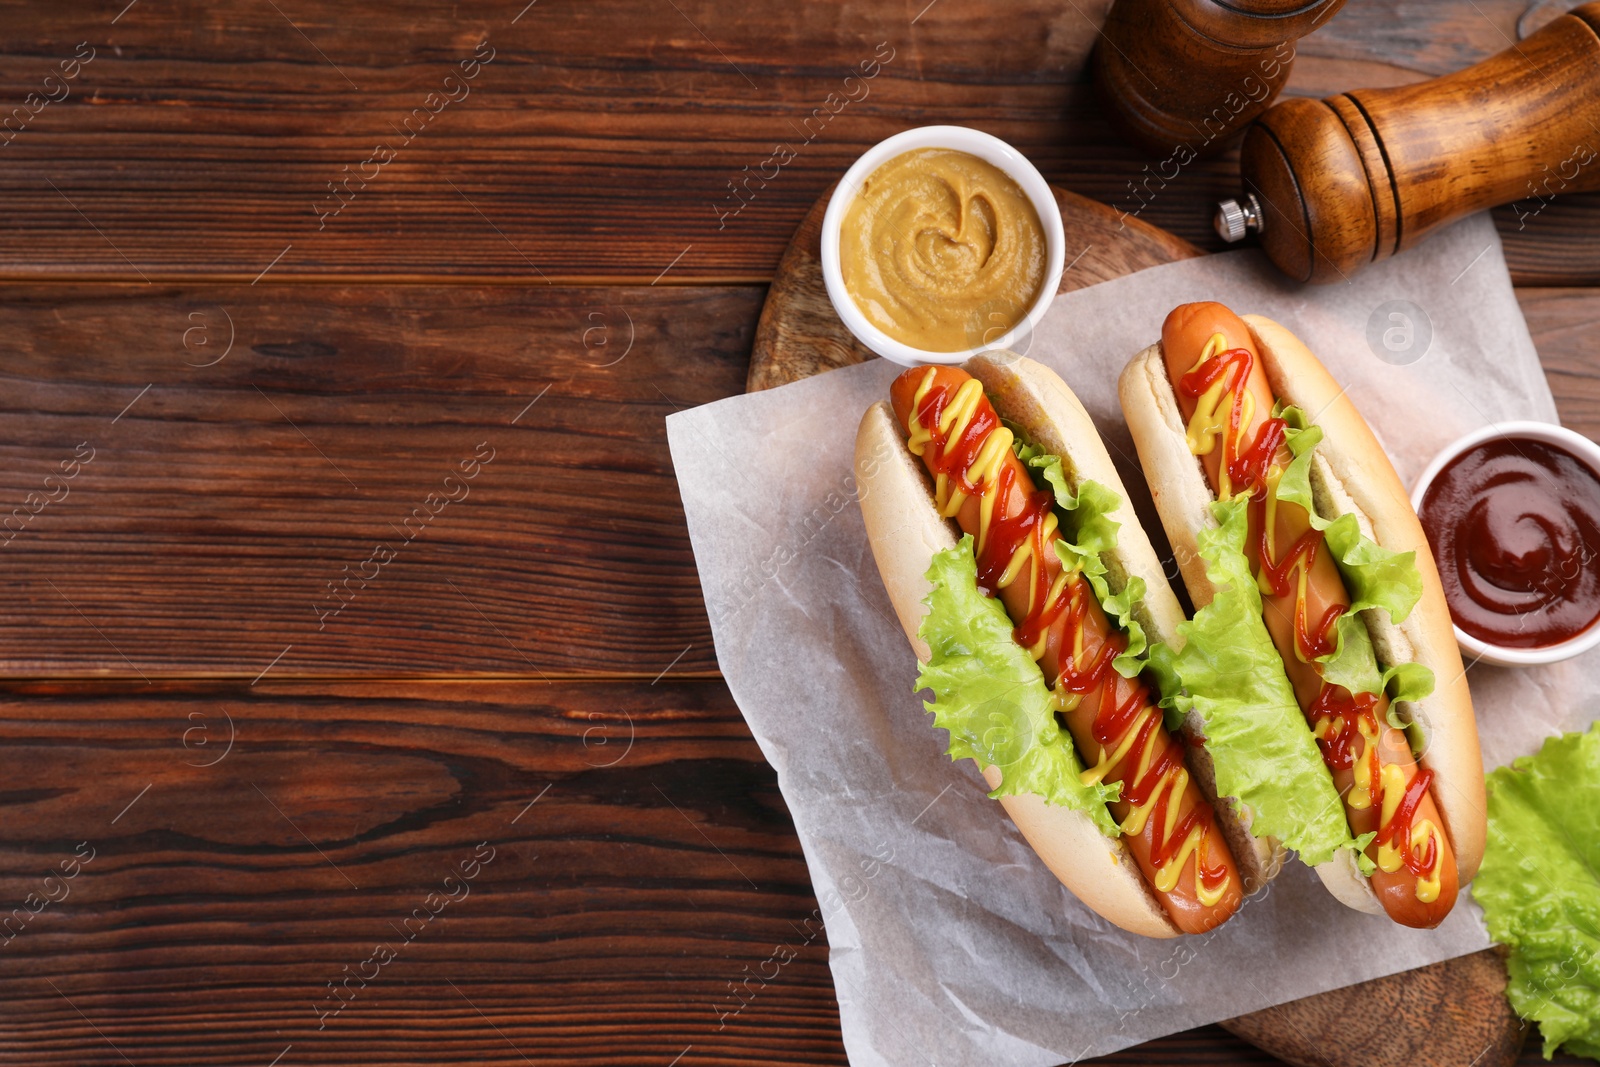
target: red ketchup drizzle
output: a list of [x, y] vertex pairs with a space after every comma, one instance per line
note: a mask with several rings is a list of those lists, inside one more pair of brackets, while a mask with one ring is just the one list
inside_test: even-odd
[[[1354, 741], [1361, 736], [1360, 725], [1365, 722], [1374, 736], [1379, 730], [1376, 715], [1377, 695], [1369, 693], [1352, 694], [1343, 687], [1326, 684], [1306, 714], [1314, 720], [1326, 716], [1337, 716], [1334, 730], [1325, 738], [1319, 738], [1318, 743], [1328, 767], [1349, 770], [1355, 762]], [[1409, 843], [1415, 814], [1431, 783], [1432, 771], [1420, 770], [1408, 785], [1390, 820], [1382, 824], [1374, 841], [1376, 845], [1389, 844], [1402, 852], [1407, 869], [1414, 875], [1423, 876], [1433, 868], [1437, 858], [1437, 840], [1430, 835], [1426, 852], [1419, 860]], [[1379, 784], [1381, 770], [1376, 746], [1364, 750], [1362, 756], [1371, 760], [1373, 783]]]
[[[978, 583], [986, 594], [993, 596], [998, 589], [999, 580], [1016, 551], [1027, 541], [1032, 540], [1032, 565], [1040, 593], [1030, 604], [1029, 614], [1014, 628], [1014, 637], [1023, 647], [1031, 649], [1066, 608], [1069, 590], [1065, 589], [1052, 600], [1046, 600], [1050, 578], [1044, 563], [1053, 556], [1053, 549], [1045, 537], [1046, 521], [1054, 501], [1048, 490], [1027, 493], [1025, 506], [1014, 516], [1006, 517], [1000, 514], [1001, 507], [997, 505], [989, 527], [986, 543], [978, 555]], [[998, 481], [998, 501], [1008, 500], [1014, 481], [1014, 468], [1008, 464], [1002, 466]]]
[[[1330, 768], [1344, 770], [1352, 768], [1355, 757], [1352, 745], [1361, 736], [1359, 727], [1362, 722], [1370, 724], [1373, 734], [1377, 733], [1375, 709], [1377, 698], [1376, 694], [1366, 693], [1353, 694], [1341, 686], [1325, 684], [1307, 711], [1307, 717], [1315, 720], [1328, 716], [1336, 716], [1336, 730], [1326, 738], [1317, 740], [1325, 761]], [[1374, 748], [1369, 754], [1375, 757], [1377, 752]], [[1375, 767], [1373, 781], [1377, 781]]]
[[[1276, 596], [1287, 596], [1290, 590], [1289, 579], [1298, 563], [1309, 573], [1323, 540], [1323, 532], [1308, 528], [1283, 557], [1273, 561], [1266, 526], [1267, 472], [1286, 440], [1286, 422], [1280, 418], [1269, 418], [1262, 423], [1250, 447], [1241, 452], [1237, 450], [1243, 411], [1244, 384], [1253, 366], [1253, 357], [1247, 349], [1238, 348], [1219, 353], [1180, 379], [1180, 390], [1190, 397], [1199, 398], [1224, 377], [1231, 399], [1227, 431], [1223, 434], [1223, 464], [1236, 491], [1249, 488], [1259, 568]], [[1308, 660], [1331, 653], [1336, 647], [1332, 629], [1344, 611], [1346, 605], [1330, 605], [1313, 630], [1307, 614], [1306, 597], [1297, 595], [1295, 610], [1295, 637], [1301, 655]]]
[[[1281, 597], [1290, 593], [1289, 580], [1298, 562], [1309, 574], [1324, 537], [1323, 532], [1309, 527], [1281, 559], [1272, 560], [1266, 527], [1267, 471], [1286, 440], [1285, 419], [1265, 419], [1249, 449], [1236, 453], [1243, 413], [1244, 385], [1252, 369], [1253, 357], [1247, 349], [1235, 348], [1212, 357], [1180, 379], [1179, 388], [1184, 395], [1198, 399], [1226, 375], [1226, 389], [1232, 393], [1222, 461], [1236, 490], [1250, 489], [1251, 520], [1256, 531], [1255, 545], [1260, 574], [1265, 576], [1274, 595]], [[1353, 766], [1360, 722], [1370, 722], [1374, 736], [1379, 732], [1376, 715], [1377, 694], [1352, 694], [1343, 687], [1325, 683], [1304, 714], [1314, 724], [1321, 716], [1337, 716], [1335, 733], [1317, 741], [1327, 767], [1346, 771]], [[1406, 868], [1419, 877], [1432, 869], [1437, 857], [1437, 842], [1430, 836], [1427, 852], [1419, 862], [1409, 844], [1413, 818], [1431, 782], [1432, 772], [1421, 768], [1409, 784], [1391, 819], [1381, 826], [1374, 844], [1390, 843], [1402, 851]], [[1335, 650], [1334, 626], [1348, 605], [1330, 604], [1313, 633], [1309, 624], [1305, 594], [1296, 590], [1295, 641], [1307, 662]], [[1376, 745], [1368, 746], [1363, 739], [1363, 758], [1371, 758], [1374, 802], [1380, 802], [1381, 770]]]
[[966, 481], [966, 473], [974, 457], [989, 433], [999, 425], [999, 418], [988, 402], [980, 403], [960, 436], [955, 441], [947, 441], [937, 428], [947, 402], [946, 389], [931, 390], [917, 414], [920, 424], [931, 429], [933, 436], [925, 455], [928, 466], [937, 474], [945, 474], [964, 494], [975, 495], [979, 488]]
[[[1081, 696], [1100, 690], [1099, 703], [1091, 733], [1104, 749], [1114, 749], [1130, 730], [1138, 730], [1122, 761], [1136, 760], [1149, 743], [1151, 731], [1161, 729], [1159, 717], [1152, 709], [1147, 686], [1133, 680], [1124, 699], [1118, 700], [1121, 677], [1112, 670], [1113, 661], [1127, 649], [1127, 637], [1122, 634], [1109, 635], [1084, 669], [1078, 668], [1071, 653], [1093, 590], [1081, 575], [1072, 582], [1068, 620], [1064, 636], [1057, 688]], [[1151, 862], [1158, 867], [1174, 857], [1190, 833], [1209, 813], [1196, 804], [1180, 817], [1171, 834], [1164, 833], [1171, 791], [1163, 791], [1147, 819], [1152, 828]], [[1179, 770], [1182, 749], [1168, 736], [1149, 765], [1136, 781], [1122, 780], [1121, 799], [1136, 807], [1146, 804], [1169, 775]], [[1225, 866], [1205, 867], [1197, 850], [1197, 869], [1205, 886], [1215, 888], [1226, 876]]]
[[[1261, 485], [1251, 498], [1252, 520], [1257, 530], [1257, 552], [1260, 563], [1260, 574], [1265, 576], [1274, 595], [1281, 597], [1290, 593], [1290, 577], [1299, 563], [1309, 574], [1324, 537], [1322, 532], [1310, 527], [1275, 564], [1272, 560], [1267, 537], [1265, 508], [1267, 491]], [[1313, 632], [1308, 619], [1307, 598], [1297, 591], [1295, 610], [1295, 638], [1302, 657], [1308, 660], [1331, 653], [1336, 649], [1335, 625], [1347, 608], [1344, 604], [1330, 604]]]
[[[1262, 424], [1250, 448], [1229, 460], [1229, 474], [1235, 485], [1256, 487], [1255, 495], [1265, 499], [1264, 493], [1267, 471], [1286, 439], [1286, 422], [1280, 418], [1270, 418]], [[1249, 352], [1237, 350], [1244, 358], [1244, 373], [1248, 374], [1250, 359]], [[1237, 437], [1237, 421], [1230, 425], [1229, 442]]]
[[1431, 770], [1421, 769], [1407, 786], [1402, 798], [1391, 819], [1380, 827], [1375, 843], [1391, 845], [1401, 851], [1406, 867], [1411, 873], [1420, 876], [1432, 870], [1437, 858], [1437, 842], [1433, 835], [1429, 835], [1427, 851], [1421, 859], [1417, 859], [1410, 845], [1413, 820], [1423, 798], [1427, 793], [1433, 775]]
[[[1030, 650], [1065, 611], [1068, 615], [1060, 646], [1056, 689], [1083, 696], [1100, 689], [1099, 707], [1091, 730], [1097, 741], [1108, 750], [1145, 714], [1135, 741], [1122, 762], [1139, 757], [1153, 730], [1160, 729], [1160, 717], [1151, 707], [1148, 688], [1135, 680], [1124, 699], [1117, 701], [1121, 676], [1112, 671], [1112, 662], [1128, 647], [1125, 634], [1109, 634], [1085, 669], [1077, 669], [1072, 654], [1094, 591], [1081, 574], [1068, 582], [1054, 599], [1047, 596], [1054, 579], [1050, 564], [1060, 565], [1044, 525], [1055, 501], [1048, 489], [1027, 492], [1024, 506], [1011, 516], [1002, 513], [1015, 485], [1015, 466], [1003, 463], [996, 485], [996, 503], [983, 547], [977, 554], [977, 583], [986, 595], [995, 596], [999, 581], [1017, 550], [1031, 539], [1031, 579], [1039, 593], [1031, 599], [1028, 615], [1012, 630], [1015, 641]], [[959, 438], [948, 442], [936, 428], [948, 401], [946, 388], [931, 389], [917, 413], [918, 422], [933, 433], [923, 455], [928, 468], [971, 497], [980, 494], [984, 486], [968, 483], [965, 473], [988, 435], [1000, 422], [988, 400], [981, 402]], [[1164, 834], [1170, 793], [1163, 791], [1149, 817], [1152, 833], [1151, 862], [1158, 867], [1172, 859], [1195, 826], [1203, 823], [1208, 834], [1215, 820], [1209, 808], [1196, 804], [1178, 820], [1171, 835]], [[1136, 806], [1147, 802], [1169, 773], [1175, 773], [1181, 761], [1181, 748], [1168, 736], [1144, 774], [1134, 781], [1123, 780], [1122, 800]], [[1196, 850], [1196, 868], [1203, 885], [1213, 890], [1227, 879], [1226, 865], [1204, 866], [1203, 847]]]

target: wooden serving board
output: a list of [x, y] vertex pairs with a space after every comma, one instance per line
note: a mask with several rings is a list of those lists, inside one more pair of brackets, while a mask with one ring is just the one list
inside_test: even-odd
[[[1511, 1067], [1519, 1056], [1527, 1031], [1505, 1000], [1506, 971], [1493, 949], [1471, 955], [1313, 996], [1221, 1022], [1226, 1029], [1289, 1063], [1308, 1067]], [[757, 326], [747, 380], [747, 392], [772, 388], [829, 370], [876, 358], [853, 338], [833, 310], [825, 289], [820, 263], [820, 232], [831, 188], [819, 198], [800, 225], [780, 261]], [[1069, 267], [1063, 274], [1060, 292], [1081, 288], [1150, 267], [1206, 254], [1187, 241], [1088, 198], [1054, 188], [1065, 229]]]

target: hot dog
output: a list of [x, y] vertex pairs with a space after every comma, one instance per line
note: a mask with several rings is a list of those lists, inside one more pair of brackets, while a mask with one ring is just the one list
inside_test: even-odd
[[[1083, 509], [1067, 514], [1022, 458], [1012, 426], [1061, 457], [1063, 478], [1081, 495], [1084, 482], [1097, 482], [1126, 502], [1126, 493], [1088, 417], [1058, 377], [1030, 360], [994, 353], [956, 367], [916, 367], [899, 376], [891, 388], [892, 409], [876, 404], [863, 420], [857, 443], [857, 475], [869, 538], [895, 608], [923, 662], [940, 654], [928, 646], [922, 608], [933, 553], [970, 552], [973, 582], [1004, 606], [1013, 641], [1042, 671], [1057, 722], [1064, 724], [1083, 766], [1079, 780], [1118, 788], [1109, 806], [1116, 833], [1108, 836], [1080, 811], [1039, 803], [1037, 796], [998, 795], [1020, 830], [1067, 887], [1112, 922], [1151, 936], [1204, 932], [1235, 913], [1246, 891], [1273, 874], [1270, 851], [1256, 849], [1225, 807], [1219, 812], [1207, 792], [1209, 767], [1192, 766], [1184, 737], [1166, 729], [1151, 686], [1137, 674], [1126, 678], [1112, 663], [1129, 650], [1130, 634], [1107, 614], [1088, 574], [1093, 562], [1074, 570], [1057, 547]], [[1161, 640], [1183, 615], [1131, 510], [1116, 504], [1116, 546], [1105, 588], [1140, 577], [1145, 594], [1134, 612], [1152, 640]], [[978, 759], [986, 778], [999, 792], [1008, 772]], [[1228, 839], [1243, 842], [1245, 853], [1237, 861]], [[1015, 422], [1003, 426], [996, 401]], [[887, 450], [897, 455], [894, 462], [874, 462]], [[971, 539], [957, 544], [951, 523]], [[929, 615], [940, 608], [928, 597]]]
[[[1369, 429], [1320, 364], [1283, 328], [1262, 318], [1241, 319], [1219, 303], [1182, 305], [1166, 318], [1160, 344], [1134, 358], [1119, 383], [1122, 403], [1160, 513], [1197, 609], [1210, 602], [1215, 591], [1196, 540], [1211, 518], [1195, 505], [1198, 483], [1207, 497], [1247, 503], [1244, 544], [1258, 587], [1263, 618], [1297, 701], [1342, 800], [1345, 817], [1371, 872], [1363, 877], [1352, 849], [1317, 870], [1341, 901], [1412, 927], [1432, 928], [1444, 919], [1481, 858], [1485, 831], [1482, 774], [1471, 706], [1434, 563], [1402, 485]], [[1417, 606], [1366, 607], [1357, 618], [1346, 570], [1387, 553], [1396, 583], [1415, 565]], [[1303, 410], [1324, 434], [1311, 440], [1309, 474], [1317, 523], [1296, 490], [1281, 496], [1297, 453], [1289, 441], [1304, 430]], [[1380, 671], [1399, 663], [1432, 671], [1431, 694], [1423, 674], [1414, 674], [1416, 696], [1395, 719]], [[1353, 689], [1328, 677], [1331, 671], [1347, 683], [1369, 639], [1377, 669], [1358, 673], [1379, 683]], [[1346, 512], [1359, 517], [1339, 531], [1337, 547], [1323, 531]], [[1360, 529], [1371, 547], [1351, 548], [1352, 529]]]

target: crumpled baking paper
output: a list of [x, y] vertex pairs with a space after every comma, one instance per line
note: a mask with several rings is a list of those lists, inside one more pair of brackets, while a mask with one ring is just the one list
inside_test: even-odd
[[[986, 791], [973, 762], [952, 763], [912, 687], [917, 665], [890, 607], [866, 541], [852, 474], [853, 441], [862, 411], [886, 393], [899, 368], [881, 360], [671, 415], [668, 435], [722, 672], [759, 745], [776, 772], [803, 847], [826, 926], [846, 1048], [854, 1065], [1047, 1065], [1084, 1058], [1319, 992], [1482, 949], [1488, 944], [1478, 909], [1466, 895], [1438, 931], [1412, 931], [1341, 906], [1296, 862], [1218, 931], [1196, 937], [1154, 941], [1123, 932], [1088, 911], [1045, 869]], [[1166, 312], [1179, 303], [1210, 298], [1275, 319], [1296, 332], [1325, 363], [1382, 438], [1408, 486], [1443, 445], [1486, 422], [1522, 418], [1557, 421], [1553, 400], [1511, 287], [1497, 235], [1487, 215], [1478, 215], [1341, 284], [1312, 287], [1287, 282], [1253, 249], [1166, 265], [1059, 297], [1023, 351], [1060, 372], [1094, 417], [1150, 530], [1158, 531], [1116, 398], [1115, 380], [1128, 358], [1156, 339]], [[1554, 667], [1517, 670], [1472, 666], [1469, 674], [1487, 767], [1533, 752], [1548, 734], [1583, 728], [1596, 717], [1599, 651]]]

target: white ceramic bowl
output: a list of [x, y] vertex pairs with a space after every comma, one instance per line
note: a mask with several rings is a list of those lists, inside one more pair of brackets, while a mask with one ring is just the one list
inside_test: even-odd
[[[832, 195], [824, 216], [821, 238], [821, 262], [828, 295], [836, 311], [851, 333], [870, 350], [896, 363], [908, 366], [927, 364], [958, 364], [980, 351], [1009, 350], [1036, 327], [1057, 292], [1064, 267], [1065, 238], [1061, 216], [1053, 193], [1041, 174], [1016, 148], [988, 134], [961, 126], [929, 126], [908, 130], [882, 141], [862, 155], [846, 172]], [[922, 148], [944, 148], [965, 152], [988, 162], [1009, 175], [1029, 197], [1045, 232], [1047, 260], [1044, 281], [1039, 295], [1020, 322], [1000, 338], [978, 347], [952, 352], [936, 352], [920, 349], [891, 338], [868, 320], [846, 290], [840, 263], [840, 232], [847, 210], [863, 182], [882, 164], [899, 155]]]
[[[1600, 446], [1582, 435], [1555, 424], [1532, 421], [1509, 421], [1485, 426], [1454, 441], [1438, 454], [1420, 476], [1412, 493], [1411, 502], [1419, 514], [1428, 489], [1441, 470], [1454, 459], [1482, 442], [1499, 438], [1521, 438], [1544, 442], [1563, 449], [1579, 459], [1600, 476]], [[1513, 667], [1550, 664], [1578, 655], [1600, 644], [1600, 619], [1581, 633], [1565, 642], [1541, 648], [1510, 648], [1486, 642], [1454, 626], [1455, 636], [1469, 664], [1478, 660], [1501, 666]]]

